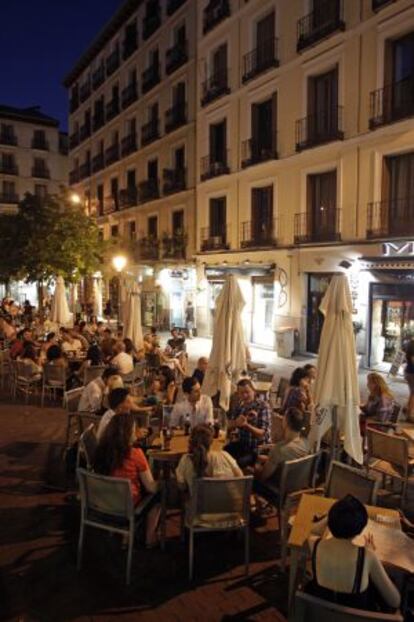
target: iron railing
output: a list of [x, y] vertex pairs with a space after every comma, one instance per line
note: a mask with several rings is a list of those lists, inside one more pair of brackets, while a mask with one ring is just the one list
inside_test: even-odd
[[138, 99], [138, 93], [137, 82], [132, 82], [123, 89], [121, 94], [122, 108], [125, 109], [133, 103]]
[[279, 66], [278, 55], [278, 38], [273, 38], [258, 43], [257, 48], [244, 55], [243, 60], [243, 67], [242, 82], [244, 83], [252, 79], [267, 70]]
[[99, 171], [103, 169], [105, 165], [104, 160], [104, 153], [99, 153], [92, 158], [92, 170], [94, 173]]
[[121, 141], [121, 154], [123, 157], [128, 155], [136, 151], [137, 149], [137, 137], [136, 133], [135, 133], [125, 136]]
[[203, 34], [205, 34], [212, 30], [214, 27], [227, 17], [231, 16], [230, 15], [230, 4], [229, 0], [210, 0], [208, 4], [204, 9], [203, 14]]
[[341, 238], [341, 210], [335, 207], [329, 206], [320, 206], [317, 213], [306, 212], [294, 214], [294, 244], [309, 243], [318, 243], [339, 241]]
[[230, 173], [230, 169], [228, 164], [229, 160], [229, 151], [225, 150], [221, 155], [217, 154], [211, 154], [203, 157], [200, 164], [201, 172], [200, 176], [202, 181], [204, 181], [211, 178]]
[[92, 74], [92, 87], [95, 91], [105, 80], [105, 68], [103, 62], [99, 65], [99, 66]]
[[228, 85], [228, 68], [222, 68], [211, 75], [207, 80], [203, 82], [202, 89], [201, 105], [204, 106], [218, 98], [227, 94], [230, 93], [230, 89]]
[[91, 133], [91, 127], [90, 120], [89, 122], [85, 122], [80, 128], [79, 133], [79, 142], [81, 142], [85, 140], [90, 137]]
[[272, 219], [263, 222], [249, 221], [241, 222], [241, 248], [272, 247], [277, 245], [277, 226], [278, 222], [277, 219]]
[[32, 169], [32, 177], [40, 178], [45, 179], [49, 179], [50, 177], [50, 170], [45, 166], [33, 166]]
[[166, 195], [171, 194], [182, 191], [186, 189], [186, 168], [182, 169], [163, 169], [163, 194]]
[[139, 183], [138, 186], [139, 202], [144, 203], [153, 200], [158, 199], [160, 195], [160, 187], [158, 178], [150, 178]]
[[187, 236], [186, 232], [180, 230], [176, 232], [163, 234], [162, 239], [162, 257], [166, 259], [185, 259], [186, 255]]
[[340, 30], [345, 30], [345, 23], [343, 19], [343, 4], [342, 0], [327, 0], [315, 10], [298, 20], [297, 27], [297, 51], [299, 52], [304, 49], [315, 44], [330, 35], [334, 32]]
[[106, 59], [106, 73], [107, 77], [113, 74], [118, 68], [120, 64], [120, 58], [119, 47], [117, 46], [113, 51]]
[[407, 118], [414, 115], [414, 76], [410, 76], [400, 81], [395, 82], [385, 86], [370, 93], [370, 118], [369, 125], [371, 129]]
[[17, 144], [17, 136], [14, 134], [10, 132], [4, 132], [0, 134], [0, 144], [14, 146], [18, 145]]
[[269, 133], [267, 136], [255, 137], [242, 142], [242, 167], [245, 168], [252, 165], [270, 160], [277, 159], [278, 155], [276, 146], [277, 144], [277, 135]]
[[103, 111], [101, 112], [93, 115], [93, 131], [97, 131], [99, 129], [104, 126], [105, 122], [104, 112]]
[[89, 77], [84, 83], [80, 85], [79, 92], [79, 98], [82, 103], [88, 99], [91, 93], [91, 82]]
[[160, 241], [157, 237], [151, 236], [146, 237], [142, 237], [137, 240], [136, 248], [139, 259], [154, 260], [158, 260], [160, 253]]
[[119, 195], [119, 203], [121, 209], [126, 209], [138, 205], [138, 191], [136, 186], [128, 186], [124, 189], [120, 190]]
[[106, 121], [110, 121], [111, 120], [119, 114], [120, 110], [119, 104], [119, 100], [118, 98], [114, 98], [106, 104]]
[[108, 147], [105, 151], [105, 165], [107, 166], [119, 160], [119, 145], [118, 143], [114, 143], [114, 144]]
[[18, 167], [15, 162], [5, 161], [1, 162], [0, 163], [0, 173], [4, 174], [13, 175], [18, 175], [19, 171], [18, 172]]
[[229, 223], [220, 227], [215, 228], [209, 227], [203, 227], [200, 231], [200, 250], [204, 252], [211, 251], [229, 250], [230, 246], [229, 241]]
[[79, 179], [82, 180], [90, 176], [91, 172], [91, 165], [90, 161], [86, 161], [79, 166]]
[[157, 85], [160, 81], [160, 64], [153, 64], [144, 70], [142, 74], [142, 92], [145, 94]]
[[414, 236], [414, 196], [410, 197], [394, 199], [369, 203], [367, 207], [367, 238], [380, 238], [390, 236]]
[[35, 137], [34, 137], [31, 142], [31, 146], [33, 149], [44, 150], [48, 151], [49, 149], [49, 143], [45, 138]]
[[14, 204], [19, 202], [19, 195], [15, 193], [0, 193], [0, 203], [7, 204]]
[[188, 61], [188, 47], [187, 41], [182, 42], [178, 42], [166, 51], [166, 72], [169, 76], [171, 74]]
[[142, 126], [141, 131], [141, 144], [144, 146], [150, 144], [156, 140], [160, 137], [159, 126], [160, 125], [159, 120], [154, 118], [147, 123]]
[[343, 106], [336, 106], [329, 109], [323, 110], [296, 121], [296, 151], [300, 151], [305, 149], [336, 140], [343, 140], [344, 136], [343, 127]]
[[165, 116], [165, 132], [168, 133], [186, 124], [187, 122], [187, 104], [184, 102], [174, 105], [166, 111]]

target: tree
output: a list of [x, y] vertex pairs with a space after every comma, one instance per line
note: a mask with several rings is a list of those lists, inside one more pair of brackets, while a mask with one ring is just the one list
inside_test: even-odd
[[5, 214], [0, 216], [0, 282], [5, 283], [7, 287], [11, 280], [21, 278], [25, 275], [21, 272], [22, 264], [20, 257], [19, 234], [19, 223], [16, 214]]

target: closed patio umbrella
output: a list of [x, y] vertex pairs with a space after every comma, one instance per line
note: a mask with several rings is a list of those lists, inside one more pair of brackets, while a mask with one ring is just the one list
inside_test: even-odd
[[246, 369], [246, 347], [241, 317], [241, 313], [245, 303], [240, 288], [234, 275], [229, 275], [217, 299], [212, 346], [208, 365], [202, 387], [203, 393], [213, 396], [220, 390], [220, 405], [223, 409], [228, 410], [230, 401], [231, 387], [239, 378], [242, 371]]
[[93, 311], [94, 315], [98, 318], [102, 318], [103, 313], [102, 312], [102, 296], [100, 282], [97, 278], [94, 278], [93, 285]]
[[141, 297], [139, 292], [138, 285], [134, 283], [128, 295], [126, 307], [126, 315], [124, 323], [124, 338], [130, 338], [137, 350], [142, 349], [143, 345], [143, 339], [141, 321]]
[[336, 274], [332, 279], [320, 306], [320, 311], [325, 315], [324, 324], [322, 330], [317, 364], [318, 370], [315, 388], [315, 400], [321, 409], [325, 409], [326, 416], [323, 422], [319, 421], [319, 433], [323, 433], [332, 425], [335, 439], [337, 428], [344, 437], [344, 446], [346, 453], [361, 465], [363, 461], [362, 444], [359, 425], [359, 406], [360, 400], [355, 341], [352, 320], [352, 300], [347, 276], [343, 274]]
[[62, 276], [58, 276], [56, 280], [56, 286], [52, 300], [51, 313], [51, 321], [61, 326], [68, 326], [72, 321], [72, 314], [70, 313], [66, 295], [64, 281]]

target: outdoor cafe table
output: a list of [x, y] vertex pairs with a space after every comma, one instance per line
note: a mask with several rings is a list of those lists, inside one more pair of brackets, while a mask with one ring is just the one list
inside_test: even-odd
[[[382, 507], [366, 506], [369, 518], [377, 522], [374, 535], [376, 549], [376, 553], [381, 561], [390, 563], [400, 570], [410, 573], [414, 573], [414, 543], [401, 530], [398, 511]], [[335, 499], [306, 494], [302, 494], [288, 542], [290, 553], [289, 600], [289, 608], [291, 608], [297, 585], [297, 578], [299, 562], [308, 551], [307, 546], [308, 539], [311, 534], [315, 516], [325, 516], [331, 507], [337, 500]], [[390, 538], [385, 537], [387, 533], [382, 530], [391, 530], [393, 534], [392, 549], [390, 547]], [[386, 520], [392, 523], [392, 527], [385, 525]], [[384, 534], [384, 538], [380, 537], [382, 532]], [[398, 528], [393, 527], [398, 524]]]

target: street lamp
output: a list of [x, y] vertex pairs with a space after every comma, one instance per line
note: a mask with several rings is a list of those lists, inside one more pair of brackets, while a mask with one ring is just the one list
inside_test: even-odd
[[75, 205], [79, 205], [81, 203], [81, 199], [78, 193], [72, 193], [70, 197], [71, 202]]
[[119, 277], [118, 278], [118, 315], [117, 313], [118, 321], [118, 330], [120, 326], [121, 299], [121, 280], [120, 276], [122, 272], [126, 266], [127, 262], [127, 258], [123, 255], [117, 255], [112, 258], [112, 264], [114, 268], [118, 273]]

